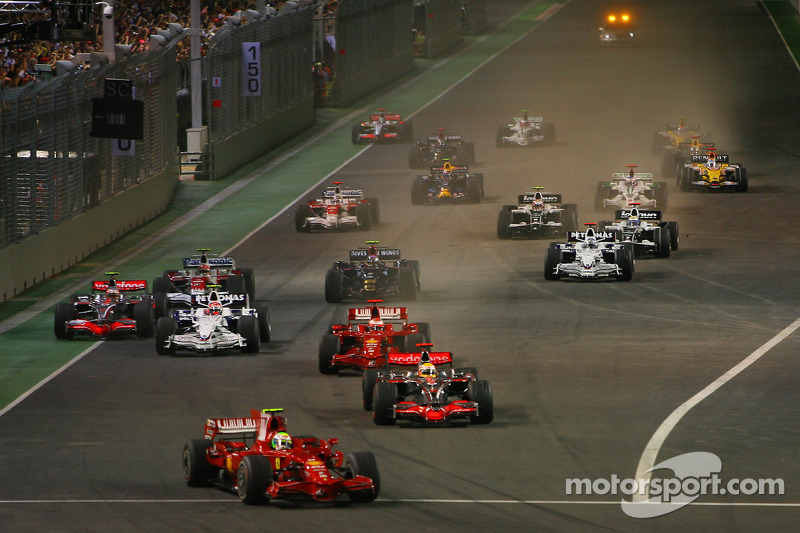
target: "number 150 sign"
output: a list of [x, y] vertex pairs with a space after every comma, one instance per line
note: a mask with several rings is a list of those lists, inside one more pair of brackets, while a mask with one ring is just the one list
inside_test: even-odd
[[243, 96], [261, 96], [261, 75], [260, 46], [260, 42], [242, 42], [242, 92]]

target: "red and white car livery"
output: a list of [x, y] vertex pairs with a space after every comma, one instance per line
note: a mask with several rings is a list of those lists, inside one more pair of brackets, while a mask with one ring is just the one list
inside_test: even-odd
[[385, 367], [391, 354], [399, 354], [422, 342], [430, 342], [430, 325], [424, 322], [408, 323], [407, 307], [383, 307], [377, 305], [383, 300], [368, 300], [374, 306], [353, 308], [348, 309], [348, 324], [331, 324], [328, 334], [322, 336], [319, 347], [319, 371], [324, 374], [333, 374], [344, 368], [368, 369]]
[[139, 337], [145, 338], [154, 336], [154, 325], [153, 302], [150, 294], [147, 294], [147, 282], [143, 280], [116, 280], [117, 272], [105, 272], [111, 279], [92, 282], [92, 294], [79, 294], [71, 297], [70, 301], [57, 304], [54, 319], [54, 332], [57, 339], [72, 339], [76, 333], [101, 336], [123, 333], [132, 333]]
[[367, 121], [352, 126], [351, 133], [352, 144], [385, 143], [395, 142], [404, 143], [411, 142], [413, 135], [413, 127], [411, 121], [403, 121], [399, 114], [387, 112], [385, 109], [379, 109], [377, 113], [372, 113]]
[[320, 197], [297, 205], [295, 216], [295, 229], [299, 232], [351, 229], [370, 230], [373, 224], [380, 224], [380, 212], [378, 198], [365, 198], [362, 190], [346, 188], [338, 180], [321, 192]]
[[213, 418], [207, 420], [204, 429], [204, 438], [188, 440], [183, 449], [184, 478], [187, 485], [194, 487], [214, 485], [237, 493], [241, 501], [249, 505], [265, 503], [272, 499], [332, 501], [346, 493], [354, 503], [372, 502], [380, 492], [380, 476], [374, 455], [370, 452], [343, 453], [332, 449], [338, 442], [337, 438], [319, 439], [312, 436], [291, 436], [287, 433], [286, 419], [278, 414], [283, 409], [266, 409], [261, 411], [251, 410], [250, 417], [238, 418]]

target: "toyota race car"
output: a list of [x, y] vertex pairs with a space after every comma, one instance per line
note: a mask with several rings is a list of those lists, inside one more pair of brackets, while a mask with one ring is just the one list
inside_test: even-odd
[[341, 182], [333, 182], [331, 186], [322, 191], [320, 198], [296, 205], [295, 226], [297, 232], [309, 232], [315, 230], [330, 230], [351, 229], [370, 230], [373, 224], [380, 224], [379, 204], [377, 198], [364, 198], [362, 190], [358, 189], [350, 189], [343, 187]]
[[628, 207], [632, 203], [637, 203], [645, 207], [665, 209], [668, 204], [667, 182], [654, 182], [652, 173], [635, 172], [636, 165], [628, 165], [629, 173], [613, 173], [611, 181], [598, 182], [595, 199], [595, 210], [601, 211], [607, 208], [619, 209]]
[[354, 368], [358, 369], [377, 368], [387, 365], [387, 354], [403, 352], [421, 342], [430, 342], [430, 327], [428, 323], [408, 323], [407, 307], [378, 307], [382, 300], [369, 300], [373, 307], [349, 308], [348, 313], [348, 324], [330, 324], [328, 334], [322, 336], [319, 346], [319, 371], [324, 374], [338, 373], [341, 368]]
[[418, 141], [409, 154], [409, 167], [413, 169], [425, 169], [434, 166], [441, 166], [447, 160], [459, 165], [467, 165], [474, 164], [475, 159], [474, 148], [474, 143], [464, 142], [461, 136], [445, 134], [441, 128], [437, 135], [427, 137], [425, 141]]
[[522, 238], [534, 238], [554, 235], [577, 230], [578, 221], [577, 204], [562, 204], [562, 198], [561, 194], [541, 192], [542, 187], [534, 187], [535, 192], [531, 194], [522, 194], [518, 196], [518, 205], [507, 205], [498, 213], [497, 224], [497, 235], [499, 239]]
[[233, 308], [230, 304], [236, 300], [225, 299], [225, 295], [212, 291], [208, 297], [208, 304], [184, 310], [171, 311], [171, 316], [160, 317], [156, 324], [156, 352], [161, 355], [172, 355], [179, 349], [201, 352], [216, 352], [238, 347], [242, 353], [257, 353], [260, 349], [260, 342], [269, 342], [271, 334], [268, 307], [252, 308]]
[[378, 241], [367, 241], [368, 247], [351, 250], [349, 254], [349, 261], [336, 261], [326, 274], [325, 283], [325, 297], [327, 302], [336, 303], [346, 299], [354, 298], [368, 300], [396, 296], [415, 301], [420, 285], [420, 266], [417, 260], [401, 259], [400, 250], [378, 247]]
[[695, 191], [724, 192], [747, 192], [749, 187], [746, 168], [740, 164], [729, 164], [729, 155], [717, 154], [712, 148], [707, 155], [693, 155], [690, 163], [683, 167], [678, 177], [678, 184], [681, 191], [686, 192]]
[[631, 45], [635, 44], [636, 39], [632, 17], [627, 13], [615, 13], [607, 15], [604, 25], [599, 28], [599, 35], [601, 43], [606, 45], [617, 44], [626, 44]]
[[468, 165], [452, 165], [449, 161], [445, 161], [444, 166], [432, 167], [428, 175], [417, 177], [412, 184], [411, 199], [413, 205], [445, 203], [449, 202], [455, 202], [478, 203], [484, 196], [483, 173], [470, 174]]
[[540, 144], [547, 146], [555, 143], [555, 124], [543, 122], [542, 117], [528, 117], [528, 111], [523, 111], [522, 117], [513, 117], [512, 122], [499, 127], [496, 136], [496, 146], [499, 148], [516, 145], [517, 146], [532, 146]]
[[413, 135], [413, 127], [411, 121], [403, 121], [399, 114], [390, 113], [381, 108], [378, 112], [370, 115], [368, 121], [353, 125], [351, 132], [352, 144], [383, 143], [397, 142], [402, 143], [411, 142]]
[[237, 493], [242, 502], [249, 505], [266, 503], [272, 499], [333, 501], [345, 493], [355, 503], [372, 502], [380, 493], [380, 475], [374, 455], [370, 452], [356, 452], [348, 454], [333, 450], [339, 439], [333, 438], [324, 440], [309, 436], [292, 436], [287, 433], [286, 419], [278, 414], [283, 409], [265, 409], [261, 411], [251, 410], [249, 418], [208, 418], [204, 428], [204, 439], [189, 439], [183, 447], [182, 459], [185, 483], [191, 487], [214, 486]]
[[57, 339], [72, 339], [76, 333], [100, 336], [108, 336], [123, 333], [135, 333], [137, 337], [144, 338], [152, 337], [154, 333], [154, 316], [152, 296], [147, 293], [147, 282], [143, 280], [125, 281], [115, 279], [119, 272], [106, 272], [110, 279], [92, 282], [92, 294], [79, 294], [71, 297], [70, 301], [57, 304], [54, 317], [54, 332]]
[[568, 233], [568, 243], [552, 243], [546, 252], [544, 274], [545, 280], [557, 280], [563, 277], [585, 279], [600, 279], [605, 278], [623, 281], [631, 281], [634, 268], [634, 253], [632, 249], [632, 244], [615, 242], [615, 233], [605, 231], [595, 231], [593, 223], [586, 223], [588, 227], [585, 232], [574, 232]]
[[[452, 353], [428, 351], [432, 344], [418, 344], [422, 353], [390, 354], [388, 368], [376, 372], [372, 369], [364, 373], [364, 389], [373, 384], [371, 398], [365, 393], [365, 408], [371, 402], [374, 423], [378, 425], [393, 425], [400, 419], [431, 423], [441, 423], [460, 418], [468, 418], [473, 424], [489, 424], [493, 418], [493, 396], [489, 381], [478, 379], [477, 370], [473, 368], [452, 369]], [[392, 370], [392, 365], [413, 365], [412, 371]]]
[[617, 242], [629, 242], [633, 244], [635, 257], [650, 255], [659, 258], [666, 258], [670, 256], [670, 252], [678, 249], [679, 239], [677, 222], [668, 222], [662, 221], [662, 211], [640, 209], [634, 204], [627, 209], [617, 210], [615, 214], [616, 222], [602, 221], [598, 223], [598, 230], [615, 232]]

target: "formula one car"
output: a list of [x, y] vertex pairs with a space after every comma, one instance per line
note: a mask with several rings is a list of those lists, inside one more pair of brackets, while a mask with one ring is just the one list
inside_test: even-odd
[[661, 174], [663, 178], [678, 177], [682, 168], [691, 162], [692, 156], [701, 155], [709, 151], [715, 149], [715, 143], [701, 141], [699, 136], [693, 136], [691, 141], [679, 143], [677, 146], [668, 146], [663, 149], [662, 157]]
[[679, 241], [678, 226], [677, 222], [668, 222], [662, 221], [662, 211], [639, 209], [636, 204], [632, 204], [628, 209], [616, 210], [615, 215], [616, 222], [602, 221], [598, 223], [598, 230], [615, 232], [617, 242], [628, 242], [633, 244], [635, 257], [650, 255], [659, 258], [666, 258], [670, 256], [670, 252], [678, 249]]
[[475, 160], [474, 143], [464, 142], [461, 136], [444, 134], [444, 130], [440, 129], [437, 135], [427, 137], [424, 141], [418, 141], [409, 154], [409, 167], [413, 169], [420, 168], [424, 169], [433, 166], [441, 166], [447, 160], [459, 165], [466, 165], [473, 164]]
[[512, 122], [499, 127], [496, 136], [496, 146], [499, 148], [510, 146], [527, 146], [542, 145], [547, 146], [555, 143], [555, 124], [543, 122], [542, 117], [528, 117], [528, 111], [523, 111], [522, 117], [513, 117]]
[[417, 260], [401, 259], [400, 249], [378, 247], [379, 241], [367, 241], [368, 247], [351, 250], [349, 254], [349, 261], [336, 261], [326, 274], [325, 285], [325, 297], [327, 302], [336, 303], [346, 299], [373, 299], [397, 296], [414, 301], [420, 288], [420, 266]]
[[250, 410], [250, 418], [208, 418], [204, 428], [204, 439], [189, 439], [183, 447], [182, 458], [185, 482], [190, 488], [212, 485], [237, 493], [242, 502], [249, 505], [266, 503], [272, 499], [333, 501], [345, 493], [355, 503], [372, 502], [380, 493], [380, 475], [374, 455], [370, 452], [356, 452], [348, 454], [333, 450], [339, 439], [333, 438], [324, 440], [309, 436], [291, 436], [287, 433], [286, 419], [278, 414], [282, 409]]
[[428, 323], [408, 323], [407, 307], [378, 307], [382, 300], [369, 300], [373, 307], [349, 308], [348, 313], [348, 324], [330, 324], [328, 334], [322, 336], [319, 346], [319, 371], [324, 374], [336, 374], [342, 368], [353, 368], [362, 369], [383, 367], [387, 364], [388, 353], [399, 353], [422, 342], [430, 342], [430, 327]]
[[93, 281], [91, 294], [80, 294], [72, 296], [69, 302], [56, 304], [54, 319], [54, 332], [57, 339], [72, 339], [76, 333], [100, 336], [108, 336], [123, 333], [135, 333], [137, 337], [143, 338], [154, 337], [154, 314], [152, 297], [147, 293], [147, 282], [143, 280], [125, 281], [115, 279], [119, 272], [105, 272], [111, 278], [107, 280]]
[[605, 45], [618, 44], [634, 45], [636, 41], [633, 19], [629, 14], [624, 12], [619, 14], [615, 13], [610, 14], [606, 17], [604, 25], [599, 28], [599, 32], [600, 42]]
[[191, 295], [208, 295], [211, 291], [221, 287], [228, 293], [237, 294], [247, 293], [251, 301], [255, 299], [255, 280], [253, 268], [236, 268], [234, 259], [230, 256], [220, 257], [215, 254], [210, 254], [208, 248], [198, 248], [200, 254], [183, 258], [183, 270], [166, 270], [160, 278], [155, 278], [153, 282], [153, 291], [156, 304], [156, 317], [168, 315], [167, 293], [181, 293]]
[[351, 132], [352, 143], [357, 144], [376, 143], [374, 144], [396, 142], [402, 143], [411, 142], [413, 137], [413, 127], [411, 121], [403, 121], [399, 114], [390, 113], [383, 109], [379, 109], [378, 112], [370, 115], [368, 121], [353, 125]]
[[562, 198], [561, 194], [541, 192], [542, 187], [532, 187], [536, 191], [532, 194], [522, 194], [518, 196], [518, 205], [505, 205], [498, 214], [497, 223], [497, 235], [499, 239], [522, 238], [534, 238], [554, 235], [577, 230], [578, 220], [577, 204], [562, 204]]
[[478, 203], [484, 197], [483, 174], [479, 173], [470, 174], [468, 165], [454, 165], [447, 161], [442, 166], [432, 167], [428, 175], [418, 176], [412, 184], [411, 199], [413, 205], [455, 202]]
[[667, 182], [654, 182], [652, 173], [635, 172], [636, 165], [628, 165], [629, 173], [613, 173], [611, 181], [602, 181], [598, 183], [595, 198], [595, 210], [601, 211], [607, 208], [625, 208], [634, 202], [643, 206], [648, 207], [665, 209], [668, 204]]
[[156, 324], [156, 352], [161, 355], [172, 355], [179, 349], [201, 352], [217, 352], [238, 347], [242, 353], [258, 353], [261, 342], [269, 342], [271, 334], [271, 328], [269, 320], [269, 312], [266, 307], [254, 308], [234, 308], [225, 305], [222, 295], [212, 291], [208, 298], [208, 304], [187, 310], [174, 310], [172, 316], [160, 317]]
[[321, 198], [311, 200], [297, 205], [295, 217], [295, 227], [298, 232], [309, 232], [315, 230], [330, 230], [351, 229], [370, 230], [373, 224], [380, 223], [380, 212], [377, 198], [365, 198], [362, 190], [345, 188], [338, 180], [321, 192]]
[[747, 192], [749, 187], [746, 168], [740, 164], [730, 164], [728, 155], [718, 154], [712, 149], [705, 155], [693, 155], [690, 162], [682, 168], [678, 178], [678, 184], [681, 191], [686, 192], [694, 191], [725, 192]]
[[368, 379], [375, 375], [371, 402], [374, 423], [378, 425], [394, 425], [399, 418], [430, 423], [441, 423], [460, 418], [468, 418], [473, 424], [489, 424], [493, 418], [493, 397], [490, 382], [477, 379], [477, 370], [470, 368], [452, 369], [452, 354], [448, 352], [430, 352], [431, 343], [419, 345], [423, 353], [389, 354], [389, 364], [416, 365], [413, 371], [395, 371], [390, 368], [365, 377], [365, 388], [369, 383]]
[[686, 123], [682, 117], [678, 123], [668, 123], [664, 131], [659, 131], [654, 134], [652, 145], [652, 154], [658, 156], [665, 147], [676, 147], [683, 143], [691, 142], [691, 138], [700, 137], [710, 141], [712, 137], [710, 133], [701, 131], [701, 125], [696, 123]]
[[588, 227], [585, 232], [569, 232], [567, 243], [552, 243], [546, 252], [544, 274], [545, 280], [557, 280], [563, 277], [586, 279], [600, 279], [604, 278], [615, 279], [622, 281], [631, 281], [634, 270], [634, 254], [631, 243], [625, 243], [615, 242], [615, 233], [607, 231], [603, 232], [595, 231], [593, 223], [586, 223]]

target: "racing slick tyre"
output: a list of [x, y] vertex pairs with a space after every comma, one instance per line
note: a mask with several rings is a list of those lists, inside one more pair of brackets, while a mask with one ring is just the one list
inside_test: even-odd
[[213, 441], [205, 439], [191, 439], [186, 442], [183, 449], [183, 455], [182, 459], [184, 474], [184, 478], [187, 485], [191, 487], [200, 487], [210, 485], [217, 472], [217, 468], [208, 461], [207, 456], [207, 450], [213, 445]]
[[374, 386], [377, 380], [378, 372], [377, 368], [366, 368], [363, 373], [362, 378], [362, 392], [363, 406], [364, 410], [371, 411], [373, 402], [373, 394]]
[[375, 225], [380, 224], [380, 204], [378, 198], [367, 198], [367, 202], [370, 208], [371, 222]]
[[325, 285], [325, 298], [327, 303], [336, 303], [341, 301], [343, 297], [343, 289], [344, 279], [343, 272], [338, 269], [330, 269], [326, 272]]
[[631, 281], [634, 268], [634, 257], [629, 247], [625, 247], [615, 252], [615, 263], [619, 266], [621, 273], [617, 275], [617, 279], [621, 281]]
[[347, 493], [350, 500], [356, 503], [367, 503], [373, 501], [378, 497], [380, 490], [380, 475], [374, 453], [367, 451], [349, 453], [345, 457], [345, 465], [350, 471], [353, 477], [360, 475], [368, 478], [372, 480], [374, 487], [374, 491], [367, 490], [351, 491]]
[[395, 383], [380, 382], [376, 382], [374, 387], [373, 396], [373, 407], [372, 405], [373, 420], [376, 425], [393, 425], [397, 422], [394, 416], [394, 408], [397, 398], [397, 387]]
[[518, 209], [518, 207], [516, 204], [512, 205], [511, 204], [507, 204], [502, 206], [501, 210], [508, 211], [512, 211], [516, 209]]
[[737, 171], [738, 177], [738, 183], [736, 187], [736, 192], [747, 192], [749, 187], [748, 181], [747, 172], [746, 168], [740, 166], [738, 173]]
[[268, 457], [261, 455], [247, 455], [242, 460], [236, 473], [237, 487], [237, 493], [241, 501], [248, 505], [256, 505], [269, 502], [269, 498], [266, 495], [266, 489], [273, 483], [273, 473]]
[[424, 168], [424, 164], [420, 150], [418, 146], [414, 146], [416, 147], [412, 147], [411, 151], [409, 152], [408, 161], [409, 168], [414, 169], [419, 169]]
[[260, 306], [256, 308], [260, 342], [264, 343], [271, 341], [271, 326], [269, 310], [267, 306]]
[[153, 293], [159, 292], [166, 293], [170, 291], [170, 285], [171, 283], [169, 278], [162, 276], [163, 277], [154, 278], [152, 288]]
[[250, 315], [242, 316], [238, 319], [238, 334], [244, 338], [244, 345], [240, 346], [241, 353], [258, 353], [260, 349], [260, 329], [257, 317]]
[[656, 258], [667, 258], [670, 256], [671, 248], [671, 241], [669, 229], [665, 227], [658, 227], [653, 230], [654, 243], [656, 244], [655, 253]]
[[470, 414], [470, 421], [474, 424], [489, 424], [493, 419], [493, 396], [491, 386], [489, 382], [485, 380], [469, 381], [467, 389], [469, 400], [478, 403], [478, 412], [474, 414]]
[[467, 372], [472, 373], [476, 380], [478, 379], [478, 372], [477, 368], [473, 367], [463, 367], [459, 368], [455, 368], [454, 373], [458, 374], [459, 373], [465, 373]]
[[502, 148], [506, 146], [505, 140], [504, 139], [507, 135], [507, 128], [503, 126], [498, 128], [496, 135], [496, 145], [498, 148]]
[[511, 211], [503, 209], [498, 213], [497, 222], [497, 235], [498, 239], [511, 239], [510, 223], [511, 224], [513, 215]]
[[295, 220], [295, 228], [297, 232], [310, 232], [310, 226], [306, 226], [306, 219], [310, 216], [311, 212], [309, 205], [305, 203], [296, 205]]
[[159, 355], [173, 355], [176, 350], [174, 343], [167, 347], [166, 345], [168, 340], [171, 335], [174, 335], [177, 330], [177, 321], [170, 317], [160, 317], [156, 324], [155, 336], [156, 350]]
[[399, 142], [404, 143], [408, 143], [413, 141], [413, 123], [410, 121], [405, 121], [399, 125]]
[[690, 174], [694, 171], [688, 167], [683, 167], [679, 173], [678, 182], [679, 187], [680, 191], [684, 192], [688, 192], [691, 190], [690, 179]]
[[[225, 289], [228, 293], [236, 295], [247, 295], [248, 289], [244, 276], [238, 275], [233, 275], [228, 277], [225, 281]], [[241, 305], [237, 305], [237, 307], [241, 307]]]
[[480, 195], [481, 199], [485, 198], [484, 176], [482, 173], [476, 173], [471, 175], [477, 179], [480, 184]]
[[408, 260], [408, 266], [413, 270], [415, 274], [417, 291], [421, 291], [421, 276], [420, 265], [419, 260]]
[[667, 138], [663, 136], [658, 133], [654, 133], [653, 140], [651, 146], [651, 153], [655, 156], [659, 155], [669, 142]]
[[545, 146], [553, 146], [556, 142], [556, 128], [554, 123], [542, 123], [542, 130], [544, 139], [542, 144]]
[[670, 247], [672, 251], [678, 250], [679, 244], [679, 234], [678, 223], [674, 221], [665, 222], [665, 226], [669, 229], [670, 233]]
[[606, 226], [610, 226], [613, 225], [613, 221], [606, 220], [602, 220], [597, 223], [596, 228], [597, 231], [601, 231], [605, 232], [606, 230]]
[[464, 143], [457, 146], [455, 155], [456, 163], [460, 165], [469, 165], [474, 164], [474, 143]]
[[399, 269], [398, 276], [398, 287], [400, 296], [408, 300], [413, 301], [417, 299], [417, 282], [416, 275], [413, 269], [409, 268]]
[[556, 280], [560, 279], [560, 275], [556, 273], [556, 269], [561, 260], [561, 250], [551, 247], [546, 250], [544, 270], [544, 276], [545, 280]]
[[360, 139], [360, 135], [362, 131], [362, 127], [361, 124], [354, 124], [351, 129], [351, 138], [352, 144], [362, 144]]
[[154, 310], [154, 318], [157, 319], [166, 316], [170, 315], [170, 306], [168, 297], [166, 292], [153, 292]]
[[413, 205], [421, 205], [424, 203], [427, 189], [424, 178], [417, 177], [412, 184], [411, 201]]
[[601, 211], [605, 209], [604, 200], [608, 198], [608, 195], [610, 191], [610, 188], [605, 186], [603, 182], [597, 184], [595, 199], [594, 202], [594, 207], [595, 211]]
[[468, 203], [479, 203], [482, 197], [481, 190], [481, 184], [479, 178], [472, 176], [468, 176], [466, 182], [466, 198]]
[[149, 300], [136, 303], [133, 307], [133, 313], [136, 325], [135, 326], [135, 332], [137, 337], [142, 338], [152, 338], [155, 333], [155, 325], [153, 304]]
[[340, 353], [341, 347], [341, 340], [339, 336], [335, 335], [323, 335], [319, 344], [319, 371], [323, 374], [338, 374], [339, 368], [332, 363], [334, 356]]
[[564, 232], [573, 232], [578, 230], [578, 225], [579, 221], [577, 204], [563, 204], [562, 207], [563, 211], [561, 213], [561, 221]]
[[430, 324], [426, 322], [418, 322], [417, 327], [418, 333], [422, 335], [425, 343], [431, 343], [431, 335]]
[[66, 323], [75, 318], [74, 304], [65, 302], [56, 305], [54, 319], [54, 332], [57, 339], [72, 339], [74, 336], [74, 331], [68, 328]]
[[428, 342], [425, 337], [423, 333], [412, 333], [405, 336], [405, 351], [409, 353], [421, 353], [421, 348], [417, 345]]
[[653, 198], [656, 202], [656, 208], [662, 210], [668, 208], [668, 191], [666, 182], [655, 182], [653, 189]]
[[370, 207], [368, 204], [358, 204], [356, 208], [356, 215], [359, 226], [359, 229], [366, 231], [372, 229], [372, 219]]
[[255, 301], [255, 281], [254, 270], [248, 267], [246, 268], [241, 268], [241, 274], [244, 279], [246, 291], [250, 301]]

